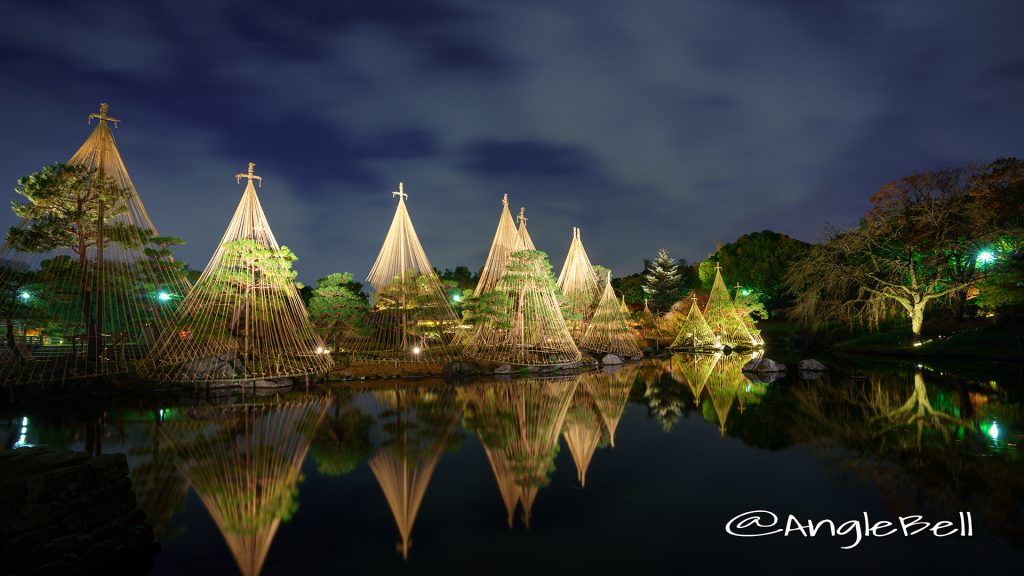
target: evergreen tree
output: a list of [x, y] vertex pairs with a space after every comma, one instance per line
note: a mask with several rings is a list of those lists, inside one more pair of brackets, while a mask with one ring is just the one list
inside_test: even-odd
[[683, 297], [683, 278], [678, 261], [671, 257], [667, 250], [661, 249], [653, 262], [647, 262], [644, 277], [643, 289], [649, 300], [650, 306], [659, 313], [669, 310], [674, 303]]

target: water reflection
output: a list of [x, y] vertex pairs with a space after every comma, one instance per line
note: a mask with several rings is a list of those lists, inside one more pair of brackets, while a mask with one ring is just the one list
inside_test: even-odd
[[579, 375], [558, 378], [545, 378], [502, 379], [474, 384], [459, 390], [467, 404], [464, 427], [477, 433], [487, 455], [506, 509], [508, 525], [512, 526], [517, 505], [522, 505], [522, 520], [528, 528], [532, 515], [532, 509], [539, 490], [548, 484], [558, 447], [558, 440], [580, 379]]
[[[81, 406], [74, 412], [34, 412], [7, 415], [7, 443], [58, 445], [94, 453], [126, 452], [138, 501], [163, 542], [174, 537], [189, 514], [181, 514], [189, 485], [200, 498], [243, 574], [259, 573], [278, 529], [297, 510], [301, 466], [308, 454], [317, 470], [307, 480], [322, 489], [303, 491], [303, 514], [293, 525], [310, 519], [313, 527], [337, 537], [348, 529], [338, 522], [339, 514], [352, 514], [354, 530], [364, 530], [369, 517], [384, 522], [389, 544], [394, 533], [388, 511], [396, 524], [400, 557], [409, 556], [417, 516], [427, 497], [449, 501], [443, 526], [424, 515], [418, 530], [456, 530], [479, 514], [492, 523], [500, 510], [488, 479], [482, 497], [494, 502], [493, 512], [460, 509], [458, 502], [471, 499], [472, 487], [454, 484], [436, 471], [446, 453], [458, 450], [464, 437], [483, 448], [446, 461], [461, 467], [459, 477], [492, 473], [510, 528], [518, 516], [529, 527], [538, 495], [561, 514], [541, 528], [561, 528], [590, 518], [597, 507], [623, 522], [652, 521], [612, 497], [663, 485], [681, 486], [693, 481], [691, 469], [659, 466], [659, 457], [687, 447], [713, 454], [726, 448], [734, 458], [706, 458], [708, 473], [725, 477], [747, 447], [772, 449], [749, 460], [770, 475], [775, 464], [783, 485], [790, 486], [792, 466], [823, 466], [826, 495], [869, 485], [871, 495], [892, 515], [924, 514], [945, 519], [962, 510], [973, 510], [975, 522], [1000, 537], [1024, 545], [1024, 474], [1018, 446], [1024, 414], [1020, 403], [988, 386], [912, 366], [836, 369], [811, 382], [795, 373], [769, 383], [741, 372], [750, 355], [685, 354], [576, 375], [551, 378], [491, 378], [459, 385], [401, 383], [364, 391], [340, 386], [325, 397], [301, 395], [231, 405], [117, 410], [105, 405]], [[326, 494], [375, 493], [378, 485], [388, 509], [378, 497], [356, 516], [351, 507], [320, 506]], [[274, 557], [301, 565], [314, 551], [299, 547], [302, 539], [283, 532]], [[460, 555], [462, 542], [438, 538], [423, 559]], [[476, 545], [501, 546], [503, 536], [518, 547], [538, 539], [482, 531]], [[655, 513], [676, 519], [686, 516], [670, 493], [651, 493], [662, 498]], [[708, 502], [732, 502], [725, 488], [704, 484]], [[769, 478], [749, 488], [756, 497], [775, 498]], [[198, 553], [167, 546], [163, 554]], [[813, 503], [828, 512], [834, 500]], [[553, 475], [556, 460], [564, 470]]]
[[289, 520], [298, 507], [297, 495], [300, 469], [316, 430], [325, 415], [328, 399], [321, 397], [307, 397], [295, 399], [233, 405], [184, 408], [177, 417], [166, 424], [165, 431], [168, 447], [175, 455], [177, 466], [201, 500], [223, 536], [242, 574], [254, 575], [260, 572], [272, 541], [281, 522]]
[[434, 471], [443, 453], [452, 441], [462, 408], [460, 399], [451, 385], [417, 389], [394, 388], [370, 393], [372, 414], [376, 422], [375, 431], [380, 437], [378, 449], [368, 463], [385, 496], [402, 538], [396, 549], [407, 559], [412, 542], [411, 535], [414, 523]]

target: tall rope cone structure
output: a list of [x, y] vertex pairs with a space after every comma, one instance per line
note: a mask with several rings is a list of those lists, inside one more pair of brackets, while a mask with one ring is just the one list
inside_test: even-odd
[[586, 487], [586, 475], [594, 455], [602, 440], [604, 433], [603, 422], [594, 397], [594, 391], [591, 387], [589, 379], [585, 380], [581, 378], [581, 383], [577, 388], [564, 421], [563, 437], [569, 449], [577, 470], [577, 477], [581, 487]]
[[[108, 115], [109, 106], [102, 102], [99, 112], [88, 115], [89, 124], [96, 120], [95, 128], [66, 164], [72, 169], [55, 173], [53, 183], [66, 189], [66, 195], [48, 201], [47, 208], [59, 218], [82, 211], [91, 220], [75, 222], [55, 235], [45, 234], [49, 220], [34, 220], [27, 216], [8, 232], [0, 254], [0, 334], [0, 382], [58, 382], [71, 379], [134, 372], [156, 338], [165, 328], [170, 314], [189, 286], [183, 272], [167, 253], [127, 171], [110, 129], [120, 121]], [[87, 170], [87, 177], [74, 170]]]
[[537, 250], [526, 226], [526, 223], [528, 219], [525, 214], [525, 207], [521, 207], [517, 217], [518, 223], [519, 248], [525, 250]]
[[472, 319], [471, 329], [460, 338], [465, 356], [478, 360], [516, 365], [563, 366], [581, 361], [581, 354], [568, 331], [555, 292], [555, 285], [544, 253], [536, 250], [520, 250], [509, 255], [505, 271], [494, 288], [502, 297], [495, 303], [493, 311]]
[[756, 326], [756, 322], [746, 307], [741, 300], [742, 288], [738, 282], [735, 287], [734, 298], [733, 305], [742, 320], [748, 332], [750, 333], [753, 346], [758, 347], [763, 347], [764, 341], [760, 334], [760, 330]]
[[747, 348], [756, 346], [755, 341], [746, 326], [736, 309], [722, 278], [720, 266], [716, 264], [716, 273], [712, 288], [704, 312], [705, 319], [722, 346], [729, 346], [733, 348]]
[[326, 397], [306, 397], [297, 399], [227, 406], [210, 406], [184, 409], [184, 415], [167, 423], [166, 431], [169, 448], [174, 451], [177, 465], [203, 503], [222, 534], [243, 575], [259, 575], [276, 532], [282, 521], [287, 521], [298, 507], [297, 495], [302, 465], [314, 435], [325, 415], [328, 402]]
[[608, 272], [604, 290], [592, 318], [580, 343], [580, 347], [589, 351], [600, 354], [607, 353], [615, 354], [621, 357], [630, 358], [642, 355], [633, 332], [614, 293], [611, 283], [611, 273]]
[[690, 310], [682, 323], [678, 334], [671, 345], [671, 349], [694, 350], [714, 350], [722, 348], [722, 344], [705, 319], [697, 303], [697, 298], [693, 295]]
[[446, 294], [420, 243], [407, 209], [403, 182], [399, 184], [399, 190], [391, 194], [399, 198], [397, 208], [386, 238], [366, 281], [372, 292], [372, 306], [366, 319], [364, 330], [353, 330], [343, 342], [341, 352], [351, 354], [354, 362], [441, 362], [453, 360], [459, 355], [452, 343], [458, 319], [449, 302]]
[[532, 517], [532, 509], [539, 490], [548, 484], [550, 474], [553, 469], [559, 435], [563, 428], [567, 413], [580, 381], [579, 374], [573, 376], [549, 378], [498, 379], [460, 388], [459, 393], [465, 398], [468, 416], [478, 434], [492, 468], [507, 514], [508, 526], [512, 527], [516, 508], [521, 504], [523, 522], [528, 528]]
[[385, 437], [376, 453], [369, 459], [369, 465], [385, 496], [399, 530], [401, 539], [396, 548], [407, 560], [412, 541], [411, 535], [414, 524], [432, 475], [456, 428], [461, 414], [462, 404], [453, 386], [437, 389], [404, 390], [397, 388], [372, 393], [377, 411], [376, 419]]
[[322, 374], [331, 368], [332, 360], [310, 321], [294, 280], [289, 261], [275, 239], [255, 190], [254, 182], [263, 180], [254, 174], [254, 163], [249, 162], [248, 173], [236, 174], [236, 181], [247, 180], [242, 198], [216, 250], [196, 284], [176, 310], [173, 320], [176, 330], [163, 332], [150, 357], [153, 375], [162, 380], [195, 382], [256, 380]]
[[598, 297], [601, 292], [596, 274], [581, 241], [580, 229], [574, 226], [572, 240], [557, 282], [558, 286], [566, 300], [567, 324], [574, 341], [579, 342], [584, 336]]
[[495, 290], [499, 281], [504, 273], [509, 258], [512, 253], [523, 248], [523, 239], [512, 218], [508, 205], [508, 195], [504, 193], [502, 211], [499, 218], [499, 223], [477, 285], [475, 291], [476, 296]]

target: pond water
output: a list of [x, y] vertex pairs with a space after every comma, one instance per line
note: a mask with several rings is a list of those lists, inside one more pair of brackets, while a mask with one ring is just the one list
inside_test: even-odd
[[[140, 400], [0, 408], [7, 446], [42, 445], [127, 455], [139, 506], [147, 513], [162, 548], [153, 557], [152, 574], [298, 574], [307, 573], [390, 574], [719, 573], [945, 573], [982, 569], [986, 574], [1019, 573], [1024, 557], [1024, 408], [1018, 382], [976, 373], [966, 377], [925, 365], [894, 363], [883, 367], [837, 361], [825, 375], [790, 374], [769, 383], [741, 373], [745, 357], [677, 355], [603, 371], [558, 378], [485, 379], [457, 386], [438, 381], [395, 381], [374, 389], [335, 388], [329, 391], [161, 404]], [[913, 521], [914, 514], [954, 535], [863, 535], [864, 523]], [[833, 536], [825, 523], [813, 538], [795, 525], [827, 520], [845, 528]], [[760, 512], [760, 528], [745, 513], [760, 510], [777, 515], [778, 526], [766, 527], [770, 516]], [[729, 535], [727, 523], [734, 533], [749, 534], [792, 529], [756, 538]]]

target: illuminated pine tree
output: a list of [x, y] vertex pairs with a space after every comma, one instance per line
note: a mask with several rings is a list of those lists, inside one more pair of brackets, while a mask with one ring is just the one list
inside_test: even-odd
[[643, 278], [643, 289], [656, 311], [663, 312], [669, 310], [674, 302], [679, 299], [682, 286], [683, 278], [678, 261], [670, 256], [669, 252], [664, 249], [660, 249], [656, 258], [653, 262], [647, 262]]

